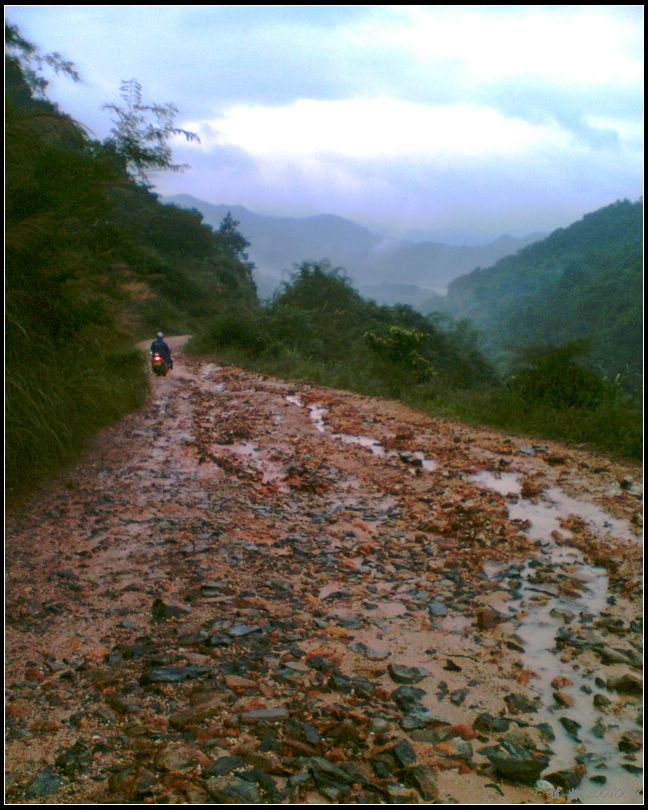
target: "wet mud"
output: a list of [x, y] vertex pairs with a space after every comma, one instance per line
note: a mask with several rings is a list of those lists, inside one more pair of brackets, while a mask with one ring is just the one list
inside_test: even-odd
[[517, 438], [425, 416], [394, 402], [301, 385], [181, 356], [179, 339], [174, 370], [167, 378], [151, 379], [152, 395], [146, 407], [95, 438], [82, 461], [6, 521], [6, 800], [10, 803], [642, 803], [642, 484], [639, 470], [575, 448]]

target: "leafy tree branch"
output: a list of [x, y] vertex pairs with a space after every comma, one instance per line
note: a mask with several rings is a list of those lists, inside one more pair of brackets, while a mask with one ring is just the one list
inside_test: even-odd
[[143, 102], [142, 87], [134, 78], [121, 83], [121, 96], [123, 104], [111, 103], [103, 105], [102, 109], [111, 111], [114, 115], [111, 136], [104, 142], [107, 147], [113, 149], [124, 162], [129, 175], [137, 182], [146, 187], [150, 187], [149, 177], [150, 172], [158, 170], [181, 171], [189, 167], [185, 164], [173, 164], [172, 151], [168, 141], [174, 136], [181, 135], [189, 142], [201, 142], [197, 134], [175, 126], [175, 119], [179, 110], [172, 104], [147, 104]]

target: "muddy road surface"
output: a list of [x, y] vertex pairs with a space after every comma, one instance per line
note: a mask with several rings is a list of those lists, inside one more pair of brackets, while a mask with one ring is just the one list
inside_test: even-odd
[[286, 382], [178, 355], [171, 375], [153, 380], [149, 405], [95, 438], [82, 461], [8, 519], [6, 555], [6, 800], [11, 803], [502, 803], [527, 802], [640, 803], [642, 799], [641, 472], [586, 452], [426, 417], [397, 403]]

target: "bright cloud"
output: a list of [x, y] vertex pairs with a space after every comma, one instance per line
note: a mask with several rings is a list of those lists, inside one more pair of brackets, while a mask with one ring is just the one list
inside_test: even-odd
[[620, 197], [637, 198], [643, 191], [643, 6], [376, 6], [166, 6], [143, 6], [6, 6], [7, 18], [44, 51], [58, 51], [78, 65], [84, 83], [72, 85], [66, 78], [51, 77], [51, 98], [102, 138], [109, 134], [110, 120], [101, 105], [118, 97], [119, 80], [134, 77], [142, 83], [147, 101], [174, 102], [180, 110], [178, 125], [200, 134], [202, 144], [175, 143], [173, 157], [193, 170], [156, 177], [160, 194], [189, 193], [212, 202], [241, 203], [255, 210], [290, 214], [337, 213], [383, 229], [466, 224], [495, 235], [515, 229], [519, 234], [564, 225]]
[[382, 48], [400, 48], [410, 53], [423, 65], [447, 67], [466, 82], [477, 84], [506, 81], [518, 83], [534, 80], [543, 84], [590, 85], [632, 85], [643, 82], [643, 39], [641, 27], [637, 25], [639, 12], [637, 7], [576, 6], [405, 6], [391, 10], [392, 20], [389, 26], [381, 16], [357, 23], [349, 34], [356, 47], [367, 49]]
[[186, 125], [198, 132], [205, 148], [212, 146], [235, 146], [258, 158], [303, 161], [315, 156], [339, 157], [362, 162], [387, 159], [455, 162], [461, 160], [503, 155], [513, 159], [541, 151], [563, 150], [572, 145], [573, 137], [552, 122], [534, 123], [504, 115], [494, 109], [472, 105], [424, 105], [392, 98], [370, 98], [333, 101], [299, 100], [292, 104], [280, 106], [236, 106], [229, 109], [218, 119], [207, 123], [190, 122]]

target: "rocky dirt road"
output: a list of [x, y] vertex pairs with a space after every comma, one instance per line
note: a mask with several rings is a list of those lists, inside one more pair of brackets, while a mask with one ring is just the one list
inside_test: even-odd
[[171, 376], [152, 380], [152, 398], [145, 408], [96, 438], [83, 461], [8, 520], [6, 600], [6, 800], [11, 803], [262, 803], [572, 802], [637, 803], [642, 800], [641, 473], [584, 452], [432, 419], [392, 402], [294, 384], [179, 356]]

